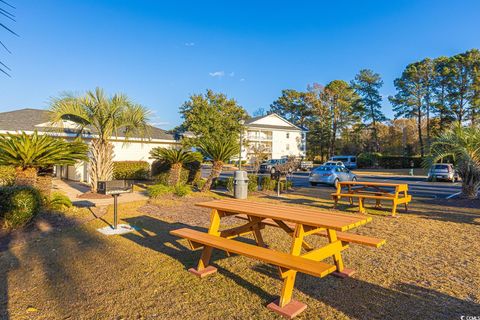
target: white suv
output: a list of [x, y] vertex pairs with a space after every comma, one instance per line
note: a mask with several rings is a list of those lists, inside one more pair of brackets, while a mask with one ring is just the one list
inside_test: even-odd
[[428, 173], [428, 181], [443, 180], [451, 181], [452, 183], [457, 182], [459, 178], [458, 174], [455, 170], [453, 164], [443, 163], [438, 163], [433, 165], [430, 169]]

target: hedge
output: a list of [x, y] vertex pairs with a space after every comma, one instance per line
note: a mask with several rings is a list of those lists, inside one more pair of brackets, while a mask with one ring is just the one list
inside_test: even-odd
[[145, 161], [119, 161], [113, 163], [113, 179], [138, 180], [145, 180], [149, 178], [150, 174], [150, 164]]
[[13, 185], [15, 181], [16, 173], [15, 168], [12, 166], [0, 166], [0, 186], [8, 186]]
[[357, 164], [359, 168], [368, 168], [377, 167], [391, 169], [411, 168], [413, 163], [413, 168], [418, 168], [422, 167], [423, 158], [419, 156], [411, 156], [407, 157], [403, 156], [385, 156], [379, 153], [361, 153], [357, 158]]
[[13, 186], [9, 187], [0, 187], [0, 218], [3, 219], [3, 223], [6, 228], [15, 229], [24, 226], [33, 219], [33, 217], [39, 213], [41, 208], [42, 202], [41, 196], [37, 189], [29, 186]]

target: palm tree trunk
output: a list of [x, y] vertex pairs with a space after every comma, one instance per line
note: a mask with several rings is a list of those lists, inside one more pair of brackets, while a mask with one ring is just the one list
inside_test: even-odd
[[91, 144], [90, 157], [90, 171], [89, 169], [91, 191], [95, 193], [97, 192], [97, 183], [100, 181], [108, 181], [112, 179], [113, 175], [113, 146], [110, 142], [103, 140], [98, 139], [94, 139]]
[[182, 167], [182, 163], [175, 163], [171, 165], [169, 176], [169, 185], [174, 186], [180, 183], [181, 173]]
[[17, 169], [16, 167], [16, 172], [15, 185], [24, 186], [30, 186], [34, 187], [36, 186], [37, 178], [37, 169], [35, 168], [22, 168], [18, 167]]
[[211, 172], [205, 184], [201, 190], [201, 192], [205, 192], [207, 191], [211, 188], [213, 181], [219, 177], [222, 171], [224, 163], [220, 161], [214, 161], [213, 163]]
[[39, 191], [43, 198], [50, 198], [52, 187], [52, 177], [49, 173], [44, 175], [39, 175], [36, 180], [36, 185]]
[[479, 189], [480, 185], [478, 183], [476, 184], [462, 184], [462, 188], [461, 197], [467, 199], [477, 199], [478, 197]]

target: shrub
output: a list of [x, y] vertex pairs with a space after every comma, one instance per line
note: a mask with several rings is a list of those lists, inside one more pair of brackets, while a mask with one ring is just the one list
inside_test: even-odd
[[113, 179], [140, 180], [145, 180], [149, 178], [150, 172], [150, 164], [145, 161], [119, 161], [113, 163]]
[[61, 211], [67, 208], [71, 208], [73, 205], [71, 201], [67, 196], [62, 193], [58, 192], [54, 192], [50, 197], [48, 201], [48, 206], [50, 209], [57, 210]]
[[[278, 186], [278, 181], [274, 179], [273, 178], [272, 180], [270, 176], [264, 176], [262, 177], [261, 186], [261, 190], [264, 191], [276, 191]], [[280, 184], [280, 190], [283, 191], [287, 188], [285, 187], [292, 188], [294, 183], [290, 180], [286, 181], [281, 179]]]
[[13, 185], [15, 181], [16, 173], [15, 168], [12, 166], [0, 166], [0, 186], [8, 186]]
[[177, 195], [175, 196], [183, 197], [189, 195], [192, 191], [191, 186], [187, 185], [177, 184], [177, 185], [173, 187], [173, 194]]
[[248, 177], [248, 191], [250, 192], [254, 192], [258, 191], [258, 182], [259, 178], [257, 175], [253, 174], [249, 174]]
[[268, 176], [264, 176], [262, 177], [261, 186], [261, 190], [264, 191], [269, 191], [274, 190], [276, 185], [276, 181], [270, 178], [272, 177]]
[[27, 186], [14, 186], [10, 187], [0, 187], [0, 217], [3, 218], [5, 227], [15, 229], [26, 225], [40, 210], [42, 202], [40, 194], [37, 189]]
[[233, 192], [234, 190], [234, 178], [235, 177], [231, 176], [227, 178], [226, 181], [225, 187], [227, 188], [228, 192]]
[[360, 153], [357, 157], [357, 166], [360, 168], [369, 168], [374, 167], [379, 165], [379, 160], [382, 156], [382, 154], [381, 153], [369, 152], [363, 152], [365, 153]]
[[152, 198], [156, 198], [164, 195], [171, 194], [173, 191], [173, 187], [168, 186], [163, 184], [157, 184], [148, 187], [147, 190], [148, 195]]
[[195, 181], [194, 185], [195, 185], [197, 189], [201, 190], [205, 184], [206, 183], [206, 179], [201, 178], [199, 179], [196, 181]]

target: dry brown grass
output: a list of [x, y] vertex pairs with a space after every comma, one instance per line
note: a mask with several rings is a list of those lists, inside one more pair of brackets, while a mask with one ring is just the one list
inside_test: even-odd
[[[137, 226], [139, 231], [118, 237], [104, 237], [94, 230], [106, 224], [99, 218], [81, 226], [55, 233], [3, 251], [0, 258], [0, 318], [9, 316], [13, 319], [264, 319], [277, 318], [264, 307], [279, 293], [281, 282], [274, 267], [239, 256], [226, 257], [223, 252], [215, 252], [214, 261], [220, 272], [202, 280], [196, 278], [185, 270], [196, 264], [199, 254], [186, 249], [184, 241], [170, 236], [167, 231], [184, 226], [203, 228], [208, 224], [208, 211], [193, 207], [194, 202], [206, 199], [192, 197], [182, 200], [147, 204], [140, 202], [120, 205], [121, 221]], [[461, 315], [480, 315], [480, 243], [480, 212], [477, 201], [474, 208], [468, 208], [469, 203], [445, 202], [417, 202], [412, 204], [412, 211], [396, 219], [375, 215], [372, 223], [357, 229], [359, 233], [387, 239], [387, 244], [379, 250], [352, 245], [344, 254], [347, 266], [358, 270], [352, 278], [343, 280], [329, 276], [322, 279], [300, 274], [296, 283], [295, 298], [308, 304], [308, 309], [298, 318], [305, 319], [392, 319], [459, 319]], [[325, 208], [331, 207], [331, 202], [310, 198], [290, 196], [282, 200], [260, 196], [257, 201], [281, 202]], [[268, 227], [263, 233], [268, 245], [279, 250], [288, 250], [291, 240], [280, 230]], [[112, 221], [112, 208], [102, 219]], [[324, 239], [313, 237], [310, 242], [320, 244]], [[239, 223], [234, 219], [229, 219], [226, 224]]]

